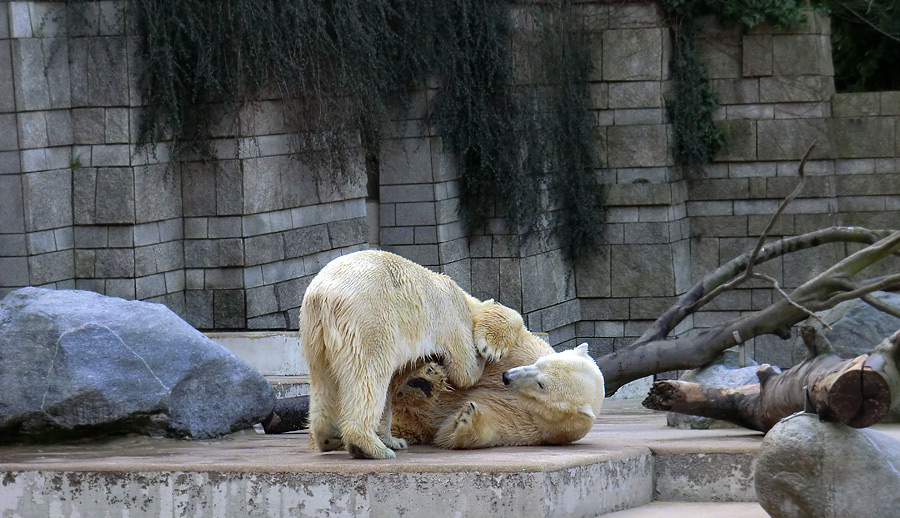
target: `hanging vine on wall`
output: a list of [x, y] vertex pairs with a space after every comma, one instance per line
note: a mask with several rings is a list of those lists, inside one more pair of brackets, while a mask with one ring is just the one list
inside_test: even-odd
[[422, 88], [428, 78], [437, 78], [440, 86], [433, 106], [432, 119], [458, 159], [461, 183], [461, 213], [471, 229], [483, 224], [496, 205], [516, 228], [527, 230], [537, 227], [543, 191], [562, 212], [566, 223], [558, 228], [566, 244], [591, 244], [597, 234], [599, 186], [594, 180], [587, 83], [590, 61], [586, 42], [578, 40], [573, 23], [561, 23], [570, 0], [543, 5], [535, 15], [548, 21], [540, 26], [551, 36], [537, 40], [538, 50], [554, 69], [541, 89], [516, 87], [510, 48], [509, 4], [498, 0], [321, 0], [286, 2], [273, 0], [130, 0], [128, 6], [139, 37], [139, 52], [143, 62], [140, 81], [146, 107], [140, 128], [145, 142], [172, 140], [177, 153], [206, 144], [212, 128], [222, 127], [221, 113], [236, 114], [244, 102], [265, 96], [285, 100], [300, 150], [328, 150], [329, 171], [341, 170], [346, 152], [362, 144], [372, 165], [377, 163], [378, 150], [391, 110], [406, 105], [410, 92]]
[[674, 151], [680, 161], [690, 167], [702, 165], [710, 162], [713, 156], [724, 145], [724, 136], [713, 123], [712, 116], [716, 106], [716, 99], [710, 85], [696, 45], [698, 16], [715, 15], [720, 21], [731, 24], [738, 23], [747, 28], [753, 27], [768, 20], [772, 21], [778, 26], [786, 26], [798, 23], [804, 20], [806, 5], [794, 0], [661, 0], [673, 33], [673, 56], [670, 63], [671, 79], [671, 91], [667, 99], [667, 104], [672, 121], [675, 140]]

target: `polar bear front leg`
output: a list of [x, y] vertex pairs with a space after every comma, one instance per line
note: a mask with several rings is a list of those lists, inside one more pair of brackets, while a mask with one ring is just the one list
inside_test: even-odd
[[496, 435], [477, 403], [468, 400], [456, 414], [445, 420], [435, 436], [434, 443], [439, 447], [451, 449], [471, 449], [489, 447], [493, 445], [493, 440]]

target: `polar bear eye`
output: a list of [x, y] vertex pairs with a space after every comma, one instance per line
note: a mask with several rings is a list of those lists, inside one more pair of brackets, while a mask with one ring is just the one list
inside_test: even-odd
[[538, 381], [537, 383], [539, 388], [542, 390], [545, 388], [542, 382]]

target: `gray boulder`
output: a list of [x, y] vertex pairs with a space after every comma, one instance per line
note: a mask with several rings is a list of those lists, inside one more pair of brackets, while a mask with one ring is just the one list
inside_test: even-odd
[[869, 429], [855, 429], [839, 423], [821, 423], [814, 414], [797, 414], [783, 420], [768, 432], [762, 443], [755, 470], [755, 488], [760, 505], [772, 518], [865, 517], [881, 517], [896, 516], [900, 505], [900, 439]]
[[[841, 357], [847, 359], [869, 352], [884, 339], [900, 328], [900, 319], [879, 311], [857, 298], [840, 304], [831, 309], [817, 314], [833, 328], [829, 330], [819, 322], [812, 319], [807, 323], [818, 329], [821, 334], [831, 342], [835, 354]], [[801, 362], [806, 358], [807, 350], [800, 337], [796, 336], [792, 342], [791, 349], [793, 365]], [[888, 292], [876, 292], [872, 295], [885, 302], [900, 308], [900, 294]]]
[[251, 426], [266, 417], [274, 405], [274, 392], [263, 377], [224, 348], [204, 336], [163, 305], [108, 297], [85, 291], [25, 288], [12, 292], [0, 302], [0, 438], [7, 440], [52, 440], [126, 433], [197, 439], [216, 437]]

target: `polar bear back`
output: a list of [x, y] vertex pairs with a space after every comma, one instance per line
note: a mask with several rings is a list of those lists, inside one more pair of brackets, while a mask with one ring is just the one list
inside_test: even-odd
[[[329, 336], [325, 339], [326, 357], [336, 352], [330, 349], [362, 348], [367, 350], [346, 351], [357, 356], [379, 355], [380, 359], [388, 359], [394, 368], [418, 358], [443, 354], [448, 343], [472, 342], [472, 323], [469, 296], [448, 277], [431, 271], [402, 257], [384, 251], [366, 250], [342, 256], [328, 263], [313, 280], [307, 289], [303, 302], [304, 310], [320, 320], [324, 332], [330, 336], [333, 347], [329, 347]], [[336, 340], [351, 341], [337, 346]]]

